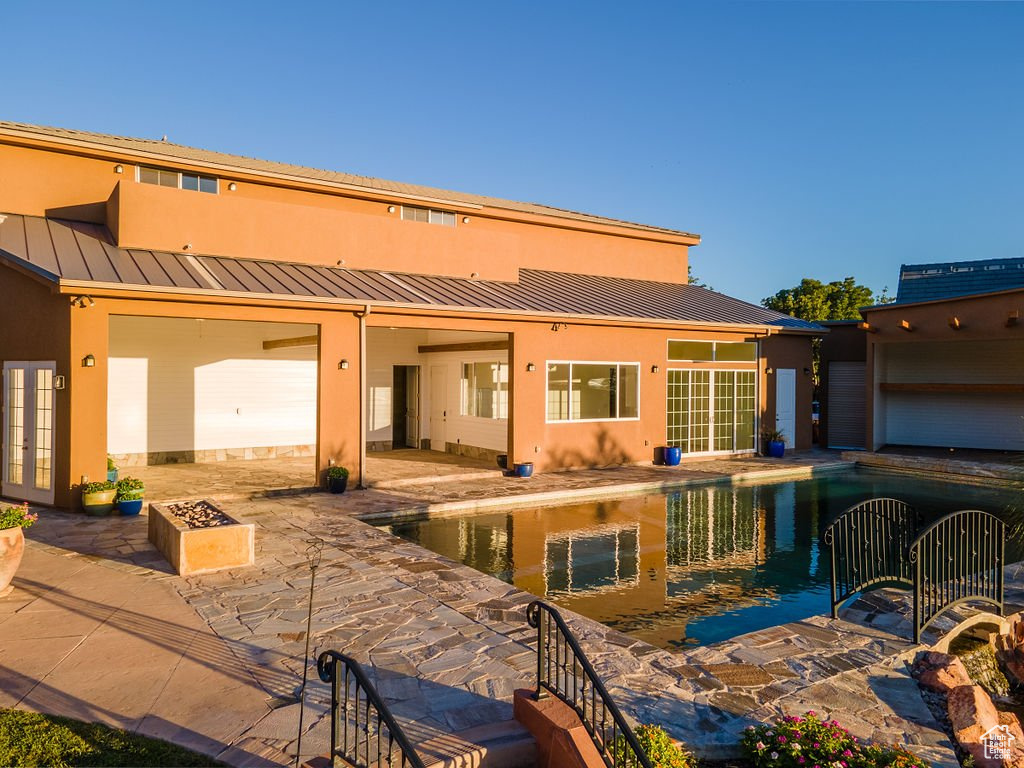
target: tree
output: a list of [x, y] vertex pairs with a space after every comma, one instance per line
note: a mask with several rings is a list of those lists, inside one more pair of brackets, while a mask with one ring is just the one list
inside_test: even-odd
[[688, 269], [687, 282], [698, 287], [705, 288], [709, 290], [713, 290], [713, 288], [705, 283], [697, 276], [693, 272], [692, 267], [688, 262]]
[[[781, 290], [773, 296], [763, 299], [761, 303], [767, 308], [809, 321], [850, 320], [860, 318], [859, 308], [876, 303], [875, 296], [870, 288], [857, 284], [853, 277], [847, 277], [841, 281], [835, 281], [825, 284], [818, 280], [805, 277], [799, 285], [793, 288]], [[883, 300], [888, 298], [887, 293], [883, 291]]]

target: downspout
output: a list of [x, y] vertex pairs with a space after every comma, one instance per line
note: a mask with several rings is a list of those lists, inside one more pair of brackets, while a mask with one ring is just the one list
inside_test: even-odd
[[366, 347], [366, 318], [372, 311], [372, 306], [367, 304], [361, 312], [355, 313], [359, 320], [359, 373], [360, 377], [359, 446], [359, 479], [358, 489], [367, 489], [366, 458], [366, 449], [368, 433], [367, 428], [367, 379], [366, 362], [367, 358]]

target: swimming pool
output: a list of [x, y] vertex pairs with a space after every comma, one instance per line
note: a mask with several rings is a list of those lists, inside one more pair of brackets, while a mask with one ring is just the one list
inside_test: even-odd
[[829, 522], [849, 506], [875, 496], [892, 496], [914, 505], [926, 520], [959, 509], [980, 509], [995, 513], [1008, 522], [1007, 561], [1024, 560], [1021, 526], [1024, 491], [947, 483], [907, 475], [857, 469], [829, 473], [810, 479], [747, 485], [718, 484], [689, 487], [668, 493], [630, 496], [615, 500], [407, 521], [381, 526], [390, 532], [661, 648], [711, 644], [737, 635], [829, 612], [829, 554], [820, 550], [820, 535]]

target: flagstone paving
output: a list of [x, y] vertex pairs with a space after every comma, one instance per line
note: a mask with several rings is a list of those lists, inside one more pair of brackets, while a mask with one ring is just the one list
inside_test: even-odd
[[[678, 469], [642, 467], [540, 476], [527, 482], [497, 477], [331, 496], [324, 494], [221, 502], [232, 516], [257, 525], [256, 567], [187, 578], [174, 577], [145, 541], [146, 517], [94, 519], [50, 511], [30, 533], [30, 549], [42, 556], [84, 556], [92, 569], [175, 589], [211, 631], [199, 631], [219, 643], [256, 682], [262, 698], [249, 687], [234, 694], [264, 707], [264, 714], [220, 737], [238, 765], [256, 759], [284, 764], [294, 752], [298, 717], [295, 697], [302, 678], [310, 571], [305, 551], [312, 536], [326, 542], [313, 593], [312, 652], [337, 649], [365, 662], [398, 717], [419, 743], [486, 723], [511, 719], [512, 690], [532, 686], [536, 661], [524, 608], [534, 596], [367, 525], [356, 517], [401, 509], [443, 509], [481, 504], [504, 492], [525, 500], [542, 492], [591, 490], [609, 479], [635, 489], [684, 479], [693, 482], [776, 469], [781, 465], [760, 459], [709, 462]], [[905, 664], [914, 653], [905, 594], [884, 592], [854, 603], [839, 620], [823, 616], [768, 629], [712, 646], [673, 652], [657, 649], [568, 611], [566, 617], [619, 706], [637, 721], [661, 723], [703, 755], [721, 757], [731, 752], [744, 726], [781, 714], [814, 710], [836, 718], [860, 737], [907, 744], [938, 765], [956, 764], [950, 745], [922, 700]], [[326, 752], [328, 691], [311, 671], [302, 754]], [[176, 724], [184, 734], [201, 731], [188, 707], [189, 692], [180, 689]], [[790, 468], [827, 466], [830, 456], [789, 461]], [[942, 620], [931, 638], [949, 629], [960, 616]], [[1007, 601], [1024, 603], [1014, 586]], [[17, 654], [6, 665], [21, 664]]]

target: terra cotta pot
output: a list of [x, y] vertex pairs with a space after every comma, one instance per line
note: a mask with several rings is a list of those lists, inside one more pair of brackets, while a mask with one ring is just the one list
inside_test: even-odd
[[21, 562], [25, 547], [23, 529], [19, 526], [0, 530], [0, 597], [7, 595], [14, 589], [10, 584]]

